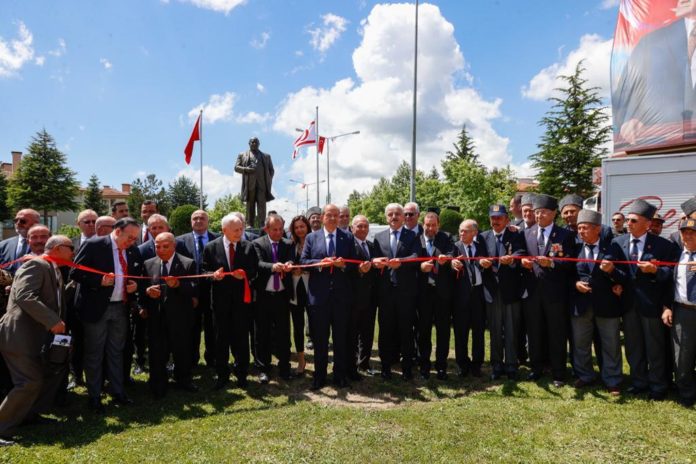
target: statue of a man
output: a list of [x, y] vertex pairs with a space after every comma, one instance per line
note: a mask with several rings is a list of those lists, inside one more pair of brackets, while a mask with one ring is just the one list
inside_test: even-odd
[[241, 196], [246, 205], [246, 213], [247, 223], [252, 227], [263, 227], [266, 215], [266, 202], [274, 199], [271, 189], [274, 172], [271, 156], [259, 150], [260, 143], [258, 137], [252, 137], [249, 141], [249, 150], [238, 155], [235, 166], [235, 172], [242, 174]]

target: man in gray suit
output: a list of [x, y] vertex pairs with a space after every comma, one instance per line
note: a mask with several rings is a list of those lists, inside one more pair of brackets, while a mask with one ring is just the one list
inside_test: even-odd
[[241, 192], [242, 200], [246, 202], [247, 211], [246, 218], [251, 227], [260, 227], [266, 216], [266, 202], [275, 199], [271, 192], [272, 182], [274, 174], [274, 170], [270, 154], [263, 153], [259, 149], [260, 143], [258, 138], [252, 137], [249, 141], [250, 150], [239, 154], [235, 166], [235, 172], [242, 174], [242, 183]]
[[[16, 213], [14, 220], [14, 225], [17, 235], [0, 242], [0, 264], [8, 263], [21, 257], [29, 252], [29, 248], [27, 240], [27, 233], [29, 229], [40, 221], [40, 216], [38, 212], [32, 209], [22, 209]], [[18, 262], [5, 269], [14, 274], [22, 264]]]
[[65, 372], [52, 366], [51, 370], [41, 359], [41, 352], [49, 333], [60, 334], [65, 332], [65, 324], [62, 319], [65, 303], [61, 273], [51, 259], [71, 261], [73, 256], [73, 246], [68, 236], [56, 235], [47, 241], [44, 254], [40, 257], [26, 261], [16, 273], [9, 299], [7, 312], [0, 320], [0, 351], [8, 366], [14, 386], [0, 406], [0, 447], [14, 444], [8, 434], [13, 428], [28, 419], [38, 419], [37, 415], [52, 403]]

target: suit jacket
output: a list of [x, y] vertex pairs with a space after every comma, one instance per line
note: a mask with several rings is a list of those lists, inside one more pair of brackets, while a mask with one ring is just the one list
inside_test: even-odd
[[[329, 294], [333, 290], [333, 298], [342, 299], [349, 299], [351, 295], [351, 274], [355, 269], [355, 264], [348, 264], [342, 269], [334, 268], [332, 273], [331, 268], [322, 268], [316, 267], [310, 268], [310, 273], [307, 292], [309, 305], [316, 306], [329, 304]], [[315, 264], [327, 257], [326, 239], [323, 228], [307, 235], [304, 248], [301, 257], [301, 264]], [[346, 259], [355, 259], [354, 250], [354, 240], [352, 235], [336, 229], [334, 238], [336, 250], [334, 256]]]
[[[16, 255], [19, 238], [19, 236], [15, 236], [4, 240], [0, 242], [0, 264], [7, 263], [16, 259]], [[13, 274], [18, 270], [22, 263], [16, 263], [11, 266], [3, 268]], [[28, 243], [26, 253], [29, 253], [30, 251]]]
[[[397, 269], [393, 271], [396, 275], [399, 291], [415, 296], [418, 289], [418, 276], [420, 263], [416, 262], [412, 263], [404, 263]], [[420, 241], [414, 232], [402, 227], [397, 246], [396, 258], [415, 258], [419, 256], [420, 252]], [[384, 257], [391, 258], [391, 247], [390, 242], [392, 230], [389, 228], [376, 234], [374, 238], [375, 252], [375, 257]], [[378, 278], [379, 292], [386, 294], [392, 291], [391, 274], [390, 269], [385, 267], [384, 271], [379, 273]]]
[[[249, 177], [258, 171], [247, 172], [252, 162], [255, 162], [256, 157], [250, 150], [239, 154], [235, 164], [235, 172], [242, 174], [242, 178], [241, 195], [244, 202], [248, 201], [248, 187]], [[274, 175], [274, 169], [270, 155], [261, 152], [263, 159], [263, 165], [264, 169], [262, 174], [264, 177], [266, 189], [266, 201], [270, 201], [275, 198], [271, 192], [272, 179]]]
[[[554, 267], [544, 268], [534, 261], [532, 270], [523, 270], [524, 285], [530, 295], [534, 292], [538, 283], [543, 280], [546, 284], [546, 297], [558, 299], [566, 302], [570, 275], [574, 268], [574, 263], [565, 261], [554, 261]], [[542, 256], [551, 257], [573, 257], [576, 247], [573, 235], [570, 230], [553, 225]], [[526, 249], [530, 256], [539, 256], [539, 248], [537, 239], [540, 227], [536, 223], [533, 227], [524, 230]]]
[[[176, 237], [176, 252], [191, 259], [195, 260], [196, 252], [196, 247], [194, 234], [193, 232], [189, 232]], [[212, 241], [219, 237], [220, 235], [207, 230], [208, 242]]]
[[[53, 267], [49, 262], [41, 258], [35, 258], [24, 263], [16, 273], [11, 289], [6, 313], [0, 320], [0, 351], [22, 355], [39, 356], [43, 345], [47, 341], [49, 329], [61, 321], [61, 316], [65, 311], [65, 301], [62, 288], [58, 288], [58, 280]], [[62, 292], [59, 306], [58, 292]]]
[[[419, 294], [421, 298], [427, 298], [426, 291], [431, 277], [434, 280], [435, 286], [440, 297], [449, 301], [452, 297], [452, 288], [454, 284], [454, 273], [451, 267], [451, 262], [447, 262], [442, 266], [435, 261], [436, 274], [432, 272], [426, 273], [419, 270], [419, 284], [420, 290]], [[450, 237], [442, 231], [438, 231], [433, 240], [433, 258], [443, 254], [452, 258], [454, 251], [454, 245]], [[420, 245], [419, 256], [424, 257], [428, 257], [427, 244], [427, 238], [424, 234], [419, 236]]]
[[[499, 288], [504, 305], [519, 302], [523, 291], [522, 268], [518, 260], [514, 260], [512, 264], [508, 265], [504, 265], [494, 260], [493, 266], [483, 271], [483, 276], [484, 284], [492, 297], [495, 297]], [[486, 245], [486, 255], [491, 257], [508, 255], [518, 256], [522, 256], [526, 255], [526, 251], [524, 237], [522, 233], [512, 232], [505, 227], [502, 238], [502, 249], [498, 250], [494, 231], [490, 230], [480, 233], [481, 241]]]
[[[258, 273], [254, 283], [257, 291], [265, 291], [268, 282], [274, 273], [272, 272], [273, 262], [273, 253], [271, 239], [266, 235], [257, 239], [252, 242], [258, 258]], [[292, 260], [294, 247], [291, 241], [282, 238], [278, 243], [277, 252], [277, 262], [284, 263]], [[283, 290], [287, 295], [291, 295], [292, 285], [292, 280], [291, 273], [286, 273], [282, 280]]]
[[[621, 264], [616, 264], [613, 273], [606, 273], [601, 270], [598, 263], [576, 262], [576, 281], [582, 281], [590, 284], [592, 291], [588, 293], [582, 293], [577, 290], [573, 281], [573, 290], [570, 297], [572, 314], [582, 315], [591, 307], [595, 316], [602, 317], [620, 317], [625, 311], [626, 298], [615, 295], [612, 291], [612, 287], [617, 284], [622, 285], [627, 292], [628, 280], [628, 266]], [[611, 253], [611, 244], [603, 243], [600, 238], [598, 254], [595, 259], [615, 261], [616, 259]], [[575, 257], [580, 258], [588, 258], [583, 243]]]
[[[213, 272], [222, 267], [225, 272], [241, 269], [245, 270], [250, 286], [258, 273], [258, 257], [251, 242], [243, 240], [237, 243], [233, 265], [231, 270], [230, 268], [224, 246], [224, 236], [220, 236], [206, 245], [203, 253], [202, 272]], [[228, 275], [219, 281], [211, 280], [211, 303], [214, 311], [229, 310], [236, 308], [240, 305], [249, 306], [243, 302], [244, 290], [244, 281]]]
[[[188, 315], [192, 315], [193, 307], [193, 298], [197, 295], [195, 279], [179, 279], [179, 286], [175, 288], [167, 287], [161, 277], [162, 263], [160, 257], [156, 256], [144, 261], [144, 275], [150, 279], [140, 281], [139, 301], [141, 305], [147, 309], [149, 316], [160, 316], [164, 314], [169, 318], [186, 320]], [[195, 262], [191, 259], [175, 253], [170, 260], [172, 260], [168, 275], [174, 276], [194, 275], [196, 270]], [[159, 299], [150, 298], [145, 291], [148, 286], [162, 284], [162, 292]]]
[[[673, 270], [671, 266], [658, 266], [656, 274], [641, 273], [635, 265], [628, 265], [628, 280], [629, 284], [626, 292], [627, 304], [629, 308], [634, 308], [642, 315], [646, 317], [661, 317], [663, 306], [670, 306], [674, 295], [670, 290], [672, 284]], [[648, 233], [645, 242], [641, 261], [657, 260], [662, 261], [675, 261], [679, 258], [675, 254], [675, 249], [673, 244], [664, 238]], [[625, 234], [614, 239], [611, 245], [610, 252], [617, 260], [630, 260], [630, 247], [632, 238], [630, 234]]]
[[[353, 275], [353, 301], [361, 304], [366, 302], [370, 302], [374, 299], [377, 279], [379, 271], [374, 266], [366, 273], [362, 273], [357, 270]], [[367, 240], [365, 242], [368, 248], [369, 256], [365, 254], [364, 250], [358, 242], [355, 237], [353, 243], [355, 259], [365, 261], [369, 261], [375, 256], [375, 247], [373, 243]]]
[[[614, 234], [611, 227], [605, 225], [601, 225], [600, 240], [600, 246], [605, 246], [607, 249], [610, 245], [614, 237]], [[576, 247], [574, 251], [575, 255], [580, 252], [584, 245], [584, 243], [580, 237], [578, 232], [574, 230], [568, 226], [566, 226], [566, 229], [573, 234], [575, 242]]]
[[[464, 266], [460, 272], [459, 276], [455, 277], [454, 290], [455, 299], [460, 302], [465, 302], [469, 300], [472, 292], [472, 277], [468, 265], [469, 261], [463, 261]], [[487, 246], [480, 234], [474, 238], [474, 242], [476, 249], [474, 253], [474, 257], [483, 257], [490, 256]], [[453, 256], [467, 256], [467, 246], [460, 239], [454, 243]], [[475, 260], [473, 264], [480, 272], [482, 280], [482, 285], [485, 286], [484, 271], [479, 262]]]
[[139, 245], [138, 249], [141, 255], [141, 258], [143, 262], [148, 260], [156, 256], [155, 244], [154, 239], [151, 239], [146, 242]]
[[[98, 322], [106, 310], [113, 292], [114, 286], [101, 286], [102, 275], [81, 270], [77, 268], [73, 268], [70, 273], [70, 278], [80, 284], [75, 303], [80, 319], [85, 322]], [[111, 234], [100, 237], [95, 237], [85, 241], [75, 257], [75, 263], [109, 273], [115, 271]], [[125, 250], [128, 271], [128, 275], [137, 276], [142, 275], [142, 260], [137, 247], [131, 246]], [[130, 304], [136, 295], [129, 295], [126, 304]]]

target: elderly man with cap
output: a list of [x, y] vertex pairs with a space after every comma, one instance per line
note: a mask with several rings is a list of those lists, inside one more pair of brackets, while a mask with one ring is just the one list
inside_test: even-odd
[[601, 352], [597, 354], [601, 359], [600, 368], [602, 380], [612, 395], [619, 395], [622, 378], [622, 358], [620, 342], [620, 318], [623, 313], [623, 308], [620, 296], [627, 282], [628, 268], [624, 265], [614, 264], [610, 251], [610, 245], [601, 241], [601, 213], [589, 210], [581, 210], [577, 217], [577, 226], [582, 245], [578, 250], [576, 257], [583, 260], [576, 263], [577, 277], [571, 297], [571, 321], [573, 340], [573, 365], [577, 378], [574, 387], [579, 388], [592, 384], [595, 380], [596, 376], [592, 366], [592, 347], [593, 333], [596, 327], [601, 340]]
[[651, 220], [649, 231], [651, 233], [660, 236], [662, 232], [664, 226], [665, 220], [657, 211]]
[[524, 239], [521, 234], [512, 232], [508, 229], [509, 219], [505, 206], [496, 204], [489, 207], [490, 230], [481, 233], [482, 240], [486, 245], [488, 256], [498, 258], [494, 260], [481, 260], [480, 264], [484, 268], [483, 279], [486, 295], [486, 311], [490, 334], [490, 356], [492, 369], [491, 380], [498, 380], [504, 373], [511, 380], [517, 380], [518, 362], [518, 342], [521, 314], [522, 281], [520, 263], [512, 257], [526, 254]]
[[680, 221], [679, 230], [683, 245], [678, 259], [680, 264], [674, 268], [674, 301], [671, 309], [665, 308], [662, 315], [663, 322], [671, 328], [672, 339], [674, 354], [675, 378], [679, 393], [679, 403], [686, 407], [692, 407], [696, 401], [696, 379], [694, 372], [696, 365], [696, 219], [690, 218]]
[[532, 193], [524, 193], [521, 198], [522, 223], [519, 225], [519, 229], [522, 230], [530, 228], [536, 224], [536, 220], [534, 212], [533, 203], [536, 194]]
[[527, 380], [537, 380], [541, 378], [544, 362], [548, 359], [551, 365], [551, 372], [554, 386], [559, 387], [565, 385], [567, 352], [568, 313], [566, 304], [568, 295], [567, 283], [573, 270], [572, 263], [555, 259], [571, 256], [575, 247], [573, 233], [557, 226], [553, 223], [557, 213], [557, 200], [550, 195], [540, 194], [534, 198], [533, 205], [537, 224], [530, 228], [524, 230], [526, 248], [530, 257], [522, 259], [521, 264], [524, 270], [526, 293], [523, 297], [522, 305], [528, 333], [531, 366], [532, 370]]
[[[576, 236], [576, 244], [581, 247], [583, 242], [581, 238], [577, 235], [578, 231], [578, 215], [583, 206], [583, 201], [582, 197], [576, 194], [568, 194], [561, 199], [559, 203], [559, 209], [562, 218], [566, 224], [566, 228], [574, 232]], [[606, 226], [601, 226], [600, 237], [601, 241], [608, 246], [611, 242], [614, 236], [610, 227]]]
[[[696, 219], [696, 195], [681, 204], [680, 206], [683, 212], [683, 219]], [[683, 247], [679, 229], [670, 235], [669, 239], [677, 245], [677, 249], [681, 250]]]
[[626, 355], [630, 368], [631, 386], [626, 391], [635, 395], [649, 390], [649, 398], [653, 400], [663, 400], [666, 395], [668, 384], [666, 356], [667, 345], [664, 326], [661, 320], [664, 305], [672, 300], [667, 291], [672, 281], [673, 270], [670, 266], [658, 265], [652, 261], [676, 261], [671, 243], [664, 238], [648, 233], [651, 220], [657, 210], [655, 206], [639, 198], [631, 205], [628, 216], [628, 227], [629, 233], [616, 238], [612, 243], [610, 254], [619, 261], [631, 261], [636, 264], [629, 264], [629, 284], [624, 293], [627, 309], [623, 317]]

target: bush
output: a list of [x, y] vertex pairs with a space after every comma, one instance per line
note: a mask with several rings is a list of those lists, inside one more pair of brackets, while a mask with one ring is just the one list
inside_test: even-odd
[[194, 205], [181, 205], [172, 211], [169, 217], [169, 224], [173, 234], [176, 236], [189, 232], [191, 229], [191, 217], [192, 213], [200, 208]]
[[463, 219], [461, 214], [455, 211], [448, 209], [444, 209], [440, 215], [440, 229], [451, 234], [455, 237], [459, 236], [458, 235], [458, 230], [459, 226]]
[[59, 228], [56, 235], [64, 235], [72, 239], [80, 236], [81, 232], [79, 228], [76, 226], [68, 224], [62, 224]]

